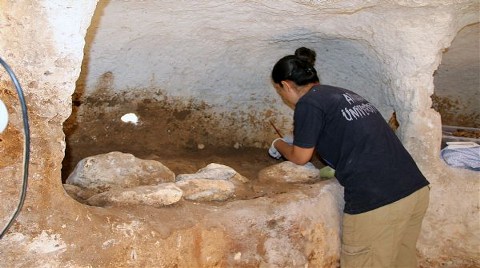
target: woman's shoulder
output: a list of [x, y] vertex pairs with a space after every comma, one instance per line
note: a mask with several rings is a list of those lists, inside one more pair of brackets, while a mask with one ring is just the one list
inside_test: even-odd
[[349, 92], [348, 90], [338, 87], [327, 85], [316, 85], [310, 90], [309, 94], [312, 99], [329, 100], [333, 100], [341, 98], [344, 94]]
[[304, 105], [309, 106], [313, 106], [320, 109], [324, 110], [333, 105], [336, 105], [342, 98], [343, 91], [339, 88], [327, 85], [316, 85], [306, 94], [298, 101], [297, 105], [302, 106]]
[[312, 90], [321, 91], [325, 92], [326, 93], [338, 93], [351, 92], [351, 91], [341, 87], [330, 85], [329, 85], [320, 84], [313, 87]]
[[363, 97], [352, 91], [347, 89], [336, 86], [326, 85], [318, 85], [312, 88], [312, 92], [319, 94], [315, 97], [317, 98], [321, 98], [332, 101], [339, 100], [346, 100], [349, 102], [364, 102], [366, 101]]

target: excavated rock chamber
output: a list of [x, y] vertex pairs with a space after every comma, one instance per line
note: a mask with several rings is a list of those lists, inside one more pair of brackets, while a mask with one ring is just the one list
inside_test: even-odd
[[[364, 96], [378, 108], [387, 121], [394, 111], [399, 125], [397, 133], [431, 184], [431, 200], [418, 245], [418, 256], [422, 267], [479, 267], [478, 252], [480, 241], [478, 188], [480, 179], [478, 172], [449, 167], [439, 157], [442, 141], [442, 111], [435, 102], [442, 84], [434, 75], [448, 49], [457, 35], [464, 39], [463, 29], [478, 28], [478, 1], [315, 1], [203, 1], [199, 3], [176, 1], [22, 1], [14, 5], [6, 0], [0, 0], [0, 54], [14, 69], [25, 91], [32, 134], [28, 193], [21, 213], [0, 243], [0, 257], [6, 266], [103, 267], [338, 267], [342, 190], [334, 179], [291, 183], [272, 180], [257, 184], [258, 174], [267, 174], [279, 163], [267, 157], [266, 148], [276, 136], [270, 121], [284, 134], [292, 129], [292, 110], [285, 105], [270, 84], [270, 71], [276, 60], [302, 46], [315, 49], [321, 82], [351, 89]], [[80, 159], [110, 152], [130, 153], [141, 159], [161, 162], [175, 173], [193, 173], [211, 163], [227, 165], [249, 180], [235, 198], [211, 202], [182, 201], [166, 206], [131, 205], [117, 206], [86, 205], [73, 199], [64, 188], [63, 184]], [[5, 201], [0, 208], [0, 221], [6, 223], [16, 207], [22, 174], [22, 119], [13, 86], [5, 74], [0, 72], [0, 97], [6, 104], [11, 117], [8, 127], [0, 136], [0, 177], [5, 178], [0, 191]], [[134, 121], [124, 122], [125, 114], [135, 114]], [[477, 31], [467, 31], [468, 40], [476, 35]], [[474, 69], [477, 63], [473, 61], [467, 68]], [[96, 199], [97, 204], [112, 200]]]
[[480, 44], [479, 40], [480, 32], [480, 24], [476, 23], [465, 27], [459, 31], [449, 48], [445, 51], [440, 65], [434, 75], [435, 92], [432, 96], [433, 104], [433, 108], [440, 113], [442, 120], [443, 141], [442, 148], [450, 141], [457, 142], [459, 141], [480, 143], [480, 111], [478, 108], [480, 105], [480, 62], [479, 58], [480, 52]]

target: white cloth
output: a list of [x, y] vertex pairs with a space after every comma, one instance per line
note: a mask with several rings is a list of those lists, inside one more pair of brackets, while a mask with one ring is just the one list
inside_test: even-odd
[[443, 160], [449, 165], [455, 167], [468, 169], [478, 171], [480, 171], [480, 145], [473, 142], [448, 142], [446, 148], [442, 149], [440, 153]]

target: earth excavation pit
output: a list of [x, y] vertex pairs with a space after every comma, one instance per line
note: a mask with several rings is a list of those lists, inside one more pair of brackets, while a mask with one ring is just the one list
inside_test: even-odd
[[[100, 98], [92, 97], [87, 100], [75, 100], [78, 109], [82, 109], [82, 123], [75, 122], [72, 116], [65, 124], [65, 130], [67, 137], [67, 148], [62, 171], [62, 181], [65, 182], [79, 161], [85, 158], [116, 151], [131, 154], [142, 160], [154, 160], [163, 164], [176, 175], [183, 174], [192, 174], [212, 163], [222, 164], [232, 168], [249, 181], [243, 191], [236, 192], [235, 196], [232, 200], [250, 199], [278, 193], [284, 193], [295, 188], [304, 187], [300, 184], [263, 182], [258, 180], [259, 172], [268, 167], [283, 162], [269, 157], [266, 149], [241, 146], [239, 142], [231, 141], [231, 145], [214, 145], [215, 139], [208, 138], [208, 128], [211, 128], [205, 120], [200, 120], [196, 118], [207, 118], [211, 116], [199, 114], [198, 109], [192, 109], [180, 111], [171, 108], [164, 102], [156, 102], [145, 99], [140, 101], [138, 118], [139, 122], [125, 122], [120, 119], [129, 108], [127, 102], [111, 100], [107, 101], [99, 101]], [[97, 105], [107, 102], [109, 107], [117, 107], [114, 111], [106, 112]], [[315, 158], [311, 160], [317, 169], [325, 167], [321, 160]], [[266, 129], [271, 123], [266, 122]], [[96, 99], [92, 104], [88, 101]], [[234, 125], [230, 131], [235, 131]], [[271, 131], [276, 131], [272, 126]], [[201, 140], [206, 142], [197, 142]]]

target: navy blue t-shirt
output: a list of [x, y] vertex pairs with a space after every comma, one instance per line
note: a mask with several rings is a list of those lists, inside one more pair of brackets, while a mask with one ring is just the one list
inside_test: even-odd
[[344, 188], [345, 207], [344, 212], [350, 214], [356, 214], [369, 211], [394, 202], [429, 184], [418, 168], [411, 156], [376, 108], [362, 97], [351, 91], [342, 88], [325, 85], [319, 85], [314, 87], [296, 103], [294, 115], [294, 145], [304, 148], [315, 148], [317, 152], [329, 165], [336, 170], [335, 176]]

